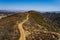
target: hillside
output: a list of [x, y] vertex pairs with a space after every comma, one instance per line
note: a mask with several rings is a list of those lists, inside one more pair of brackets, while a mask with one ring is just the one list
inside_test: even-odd
[[1, 19], [0, 20], [0, 40], [60, 40], [60, 30], [59, 25], [55, 22], [53, 22], [47, 18], [40, 14], [40, 12], [32, 11], [27, 11], [29, 12], [18, 13], [5, 17]]
[[60, 13], [57, 13], [53, 12], [55, 13], [51, 13], [47, 12], [49, 13], [44, 13], [41, 15], [45, 15], [43, 16], [49, 19], [53, 22], [56, 22], [59, 26], [60, 28]]

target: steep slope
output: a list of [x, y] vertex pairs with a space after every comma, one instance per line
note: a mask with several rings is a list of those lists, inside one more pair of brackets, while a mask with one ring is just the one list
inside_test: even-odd
[[51, 22], [55, 22], [60, 25], [60, 13], [44, 13], [43, 15], [51, 20], [53, 21]]
[[19, 13], [15, 14], [4, 18], [0, 19], [0, 40], [60, 40], [59, 37], [60, 39], [60, 29], [56, 23], [52, 23], [51, 20], [47, 19], [44, 17], [42, 17], [44, 16], [38, 13], [40, 12], [32, 11], [27, 11], [29, 12]]
[[[31, 34], [27, 36], [27, 40], [57, 40], [59, 39], [56, 39], [60, 37], [57, 37], [57, 35], [60, 35], [59, 32], [60, 34], [60, 28], [57, 27], [59, 26], [55, 23], [51, 22], [51, 20], [47, 19], [44, 17], [42, 17], [44, 16], [38, 13], [40, 12], [30, 11], [28, 12], [30, 16], [29, 15], [29, 20], [25, 23], [23, 24], [23, 28]], [[56, 35], [57, 38], [55, 39], [55, 37]], [[44, 34], [44, 38], [43, 36]], [[54, 39], [53, 37], [54, 35]], [[36, 36], [35, 37], [35, 35], [36, 35]], [[49, 35], [49, 36], [48, 37], [48, 35]], [[45, 39], [45, 37], [46, 37], [46, 38]], [[51, 37], [51, 38], [50, 39], [50, 37]]]
[[[46, 31], [52, 31], [52, 32], [60, 32], [60, 30], [57, 24], [55, 22], [53, 22], [50, 20], [44, 17], [43, 17], [43, 15], [40, 14], [39, 12], [31, 11], [31, 12], [30, 11], [28, 12], [31, 15], [29, 16], [29, 21], [27, 22], [27, 24], [25, 23], [26, 25], [29, 24], [30, 25], [31, 24], [31, 26], [33, 26], [34, 27], [34, 30], [36, 28], [37, 30], [46, 30]], [[41, 28], [39, 26], [41, 26]], [[29, 23], [31, 23], [29, 24]], [[31, 29], [30, 30], [31, 30]]]

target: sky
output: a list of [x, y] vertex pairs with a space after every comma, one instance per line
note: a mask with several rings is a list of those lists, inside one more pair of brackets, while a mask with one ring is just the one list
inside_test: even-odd
[[60, 11], [60, 0], [0, 0], [0, 10], [31, 10], [44, 11]]

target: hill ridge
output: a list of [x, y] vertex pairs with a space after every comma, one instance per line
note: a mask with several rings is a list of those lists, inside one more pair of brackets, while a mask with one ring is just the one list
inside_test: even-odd
[[[32, 11], [32, 12], [30, 11], [29, 12], [24, 12], [24, 13], [17, 13], [17, 14], [14, 14], [6, 17], [7, 17], [0, 19], [0, 32], [2, 32], [2, 36], [0, 35], [0, 37], [2, 37], [2, 38], [0, 38], [0, 40], [40, 40], [41, 39], [41, 40], [59, 40], [60, 37], [59, 37], [60, 36], [60, 32], [59, 32], [60, 30], [58, 29], [58, 26], [52, 23], [52, 22], [50, 22], [50, 20], [46, 19], [45, 17], [43, 17], [43, 15], [40, 14], [39, 12]], [[4, 38], [4, 39], [1, 39]], [[6, 35], [6, 34], [8, 34]], [[57, 27], [57, 28], [56, 27]], [[1, 33], [0, 33], [1, 34]], [[24, 36], [23, 36], [24, 35]], [[7, 38], [7, 39], [6, 39]]]

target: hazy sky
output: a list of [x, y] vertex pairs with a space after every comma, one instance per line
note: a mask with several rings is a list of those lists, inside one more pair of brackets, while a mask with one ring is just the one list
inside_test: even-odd
[[0, 10], [32, 10], [45, 11], [60, 11], [60, 0], [0, 0]]

